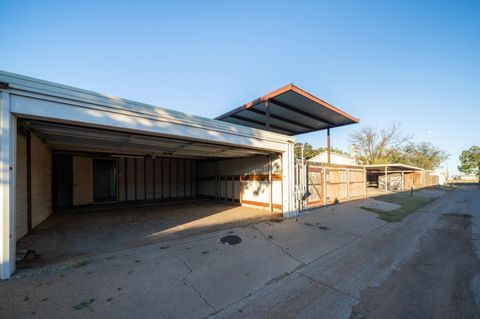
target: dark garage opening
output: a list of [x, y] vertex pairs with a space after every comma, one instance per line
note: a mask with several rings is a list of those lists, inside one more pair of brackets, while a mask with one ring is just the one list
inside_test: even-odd
[[[280, 216], [281, 208], [281, 161], [278, 155], [259, 150], [204, 143], [173, 138], [149, 136], [33, 120], [19, 120], [17, 157], [18, 173], [18, 198], [27, 197], [31, 199], [25, 207], [18, 205], [17, 214], [17, 252], [35, 251], [40, 257], [27, 263], [19, 262], [18, 268], [31, 268], [62, 261], [74, 260], [159, 242], [167, 242], [181, 238], [238, 226], [243, 226]], [[274, 214], [269, 208], [267, 192], [274, 193], [276, 200]], [[267, 170], [272, 168], [272, 157], [275, 157], [275, 173], [269, 175]], [[273, 177], [276, 192], [270, 186]], [[31, 187], [31, 197], [27, 194]]]
[[113, 201], [117, 200], [117, 160], [93, 159], [93, 202], [106, 202]]

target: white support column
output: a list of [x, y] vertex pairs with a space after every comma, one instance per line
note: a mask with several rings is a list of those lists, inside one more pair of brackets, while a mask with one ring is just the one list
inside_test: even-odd
[[268, 162], [268, 167], [269, 173], [268, 171], [269, 187], [269, 212], [273, 212], [273, 189], [272, 170], [273, 168], [272, 163], [272, 156], [270, 153], [268, 156], [269, 164]]
[[282, 178], [283, 190], [283, 216], [286, 218], [290, 218], [295, 216], [294, 191], [294, 168], [295, 164], [294, 149], [294, 143], [290, 142], [287, 146], [285, 151], [282, 156], [282, 168], [283, 174]]
[[0, 279], [8, 279], [15, 269], [15, 256], [16, 248], [15, 225], [15, 168], [16, 146], [16, 119], [10, 112], [10, 97], [9, 93], [1, 92], [0, 103], [0, 128], [1, 132], [0, 143]]

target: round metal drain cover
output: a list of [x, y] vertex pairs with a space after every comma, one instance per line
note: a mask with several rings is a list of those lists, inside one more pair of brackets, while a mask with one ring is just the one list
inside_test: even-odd
[[221, 243], [228, 245], [236, 245], [242, 242], [242, 240], [239, 236], [233, 235], [229, 235], [222, 237], [220, 241], [222, 242]]

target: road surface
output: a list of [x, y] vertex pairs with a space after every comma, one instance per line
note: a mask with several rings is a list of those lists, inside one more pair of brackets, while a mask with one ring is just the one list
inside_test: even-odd
[[[192, 237], [179, 241], [116, 252], [85, 260], [74, 260], [27, 272], [18, 272], [13, 279], [0, 283], [0, 318], [169, 318], [453, 318], [479, 318], [480, 290], [479, 262], [480, 244], [480, 188], [463, 186], [452, 191], [423, 189], [414, 195], [439, 198], [400, 222], [390, 223], [380, 220], [376, 214], [361, 208], [367, 206], [385, 210], [399, 208], [394, 205], [371, 199], [339, 204], [315, 210], [295, 220], [275, 220]], [[242, 237], [242, 242], [234, 246], [220, 244], [220, 239], [229, 233]]]

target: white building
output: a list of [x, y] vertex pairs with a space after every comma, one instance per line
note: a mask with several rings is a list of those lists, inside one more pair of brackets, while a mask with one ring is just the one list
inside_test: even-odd
[[357, 119], [291, 84], [283, 87], [214, 119], [197, 116], [6, 72], [0, 71], [0, 248], [0, 279], [8, 278], [15, 270], [16, 243], [44, 220], [66, 208], [89, 210], [95, 204], [116, 205], [126, 202], [133, 206], [143, 202], [172, 201], [179, 202], [189, 198], [200, 197], [237, 205], [261, 207], [282, 212], [285, 217], [291, 217], [296, 209], [294, 197], [294, 135], [356, 123]]
[[[353, 158], [351, 156], [338, 153], [334, 152], [330, 152], [330, 163], [333, 164], [353, 165], [357, 165], [357, 161]], [[328, 153], [329, 152], [325, 151], [321, 153], [308, 160], [308, 162], [321, 163], [328, 163]]]

